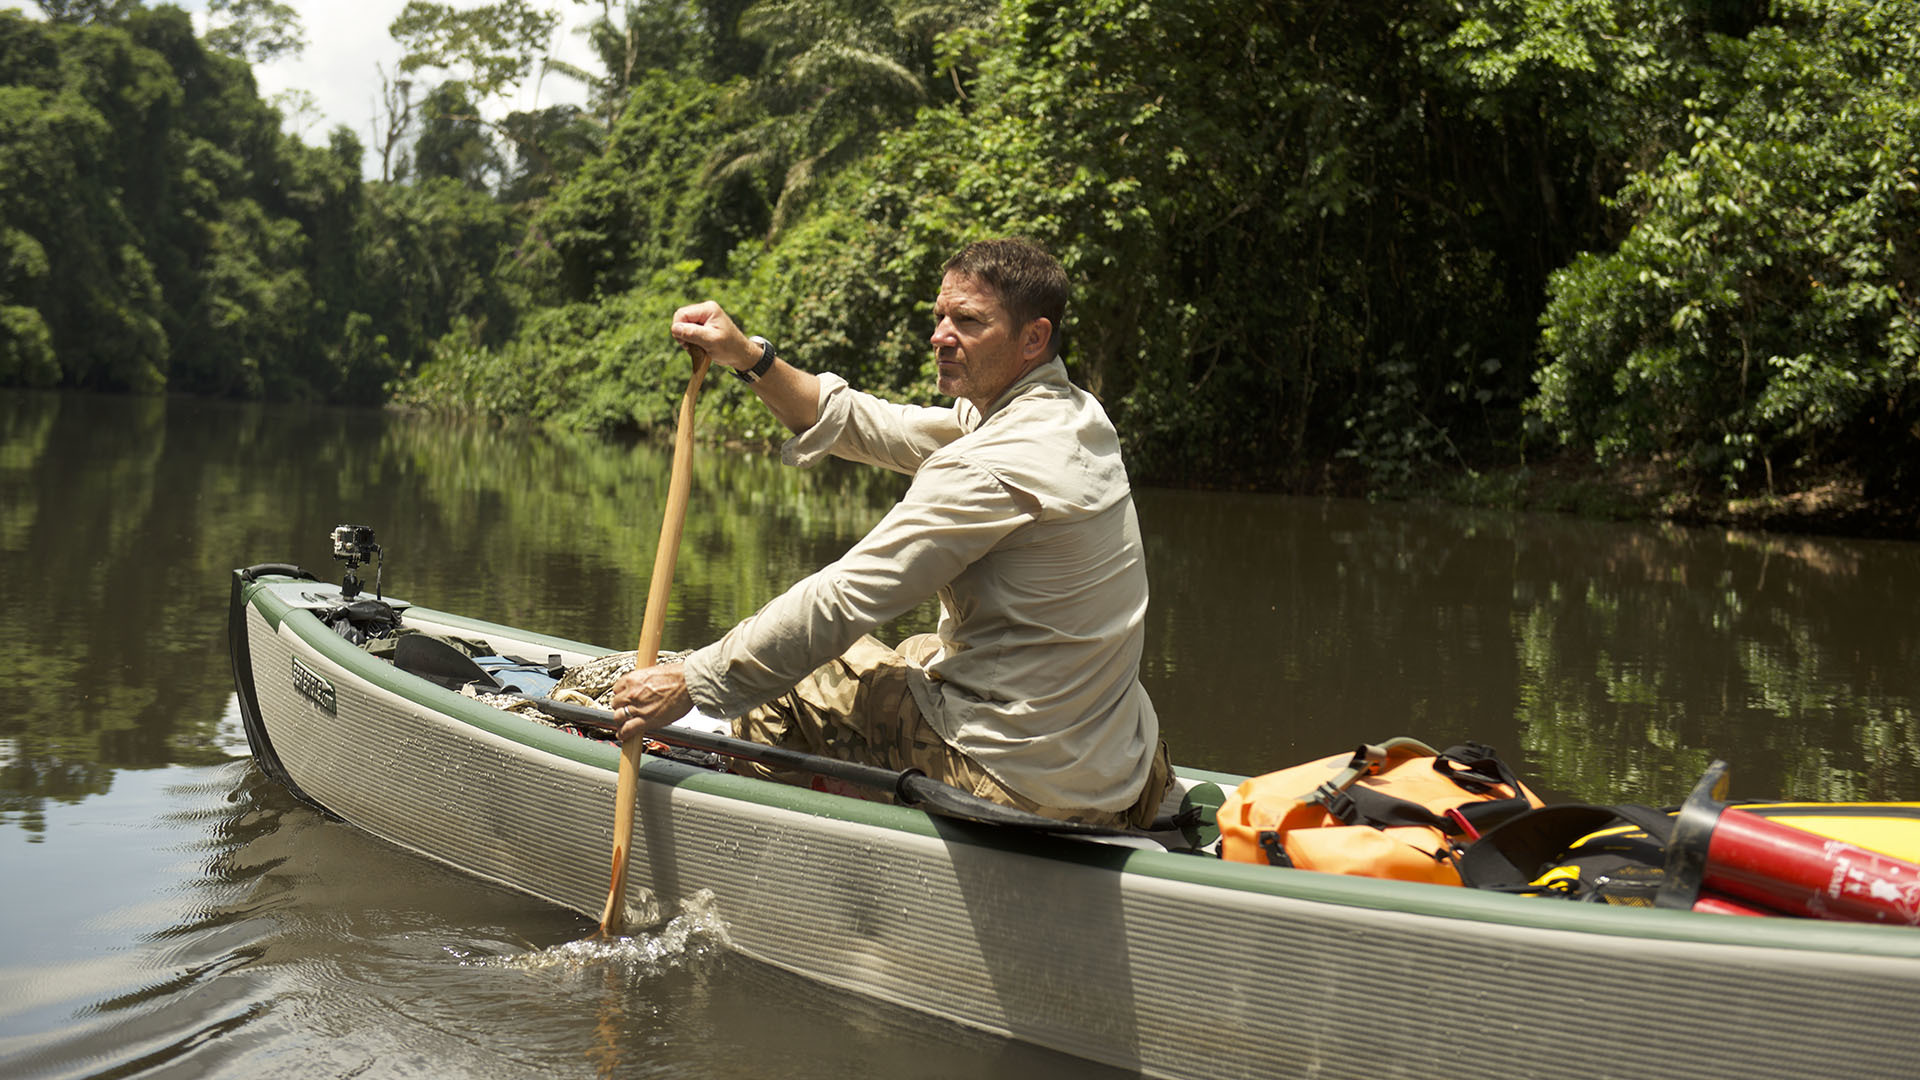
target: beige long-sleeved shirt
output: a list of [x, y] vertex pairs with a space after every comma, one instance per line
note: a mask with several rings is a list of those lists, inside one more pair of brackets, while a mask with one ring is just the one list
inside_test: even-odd
[[1014, 790], [1046, 806], [1119, 810], [1132, 804], [1146, 780], [1158, 738], [1157, 716], [1138, 677], [1148, 593], [1141, 538], [1115, 431], [1098, 402], [1071, 383], [1056, 359], [1034, 370], [1007, 390], [985, 416], [964, 399], [947, 409], [896, 405], [853, 390], [835, 375], [822, 374], [819, 421], [783, 447], [785, 462], [807, 467], [829, 454], [910, 474], [911, 487], [885, 518], [838, 560], [804, 579], [685, 662], [688, 688], [697, 708], [711, 716], [732, 717], [777, 696], [870, 631], [937, 592], [941, 600], [940, 649], [912, 679], [916, 701], [940, 735]]

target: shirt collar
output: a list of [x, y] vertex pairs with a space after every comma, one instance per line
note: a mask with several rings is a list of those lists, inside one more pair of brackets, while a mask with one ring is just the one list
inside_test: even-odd
[[1001, 411], [1017, 397], [1038, 386], [1046, 386], [1063, 390], [1071, 387], [1064, 364], [1060, 357], [1056, 356], [1037, 366], [1010, 385], [990, 406], [982, 418], [982, 423]]

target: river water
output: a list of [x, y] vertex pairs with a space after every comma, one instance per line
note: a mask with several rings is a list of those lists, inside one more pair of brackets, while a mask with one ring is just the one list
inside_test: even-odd
[[[374, 412], [0, 392], [0, 1076], [23, 1077], [901, 1077], [1112, 1076], [1111, 1072], [834, 993], [728, 954], [723, 928], [696, 911], [612, 949], [585, 948], [590, 920], [465, 878], [308, 811], [249, 764], [225, 655], [225, 606], [233, 567], [286, 560], [338, 579], [326, 535], [337, 523], [372, 525], [386, 551], [379, 585], [390, 597], [629, 649], [640, 624], [669, 462], [658, 448]], [[1177, 761], [1230, 772], [1259, 772], [1395, 735], [1490, 743], [1548, 798], [1675, 803], [1714, 757], [1731, 762], [1735, 796], [1920, 800], [1920, 544], [1761, 535], [1390, 504], [1146, 490], [1137, 493], [1154, 594], [1144, 674]], [[702, 643], [860, 536], [903, 488], [898, 478], [834, 466], [802, 474], [759, 456], [702, 447], [668, 623], [668, 645]], [[930, 604], [881, 631], [893, 639], [932, 626]]]

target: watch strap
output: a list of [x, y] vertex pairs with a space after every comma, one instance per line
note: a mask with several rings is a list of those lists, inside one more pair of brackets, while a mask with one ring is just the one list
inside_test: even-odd
[[750, 385], [760, 380], [771, 368], [777, 356], [774, 346], [764, 337], [752, 336], [748, 340], [759, 345], [762, 350], [758, 361], [749, 369], [732, 369], [737, 378]]

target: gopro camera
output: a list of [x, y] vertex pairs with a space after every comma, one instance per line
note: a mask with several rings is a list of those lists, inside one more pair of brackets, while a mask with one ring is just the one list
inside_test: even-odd
[[346, 562], [350, 569], [372, 559], [380, 550], [375, 541], [375, 532], [371, 527], [352, 525], [339, 525], [332, 530], [333, 557]]
[[[355, 571], [361, 565], [382, 555], [381, 547], [375, 542], [375, 532], [370, 526], [338, 525], [332, 531], [333, 557], [346, 563], [346, 571], [341, 591], [344, 598], [350, 601], [360, 593], [361, 583]], [[380, 591], [376, 574], [376, 594]]]

